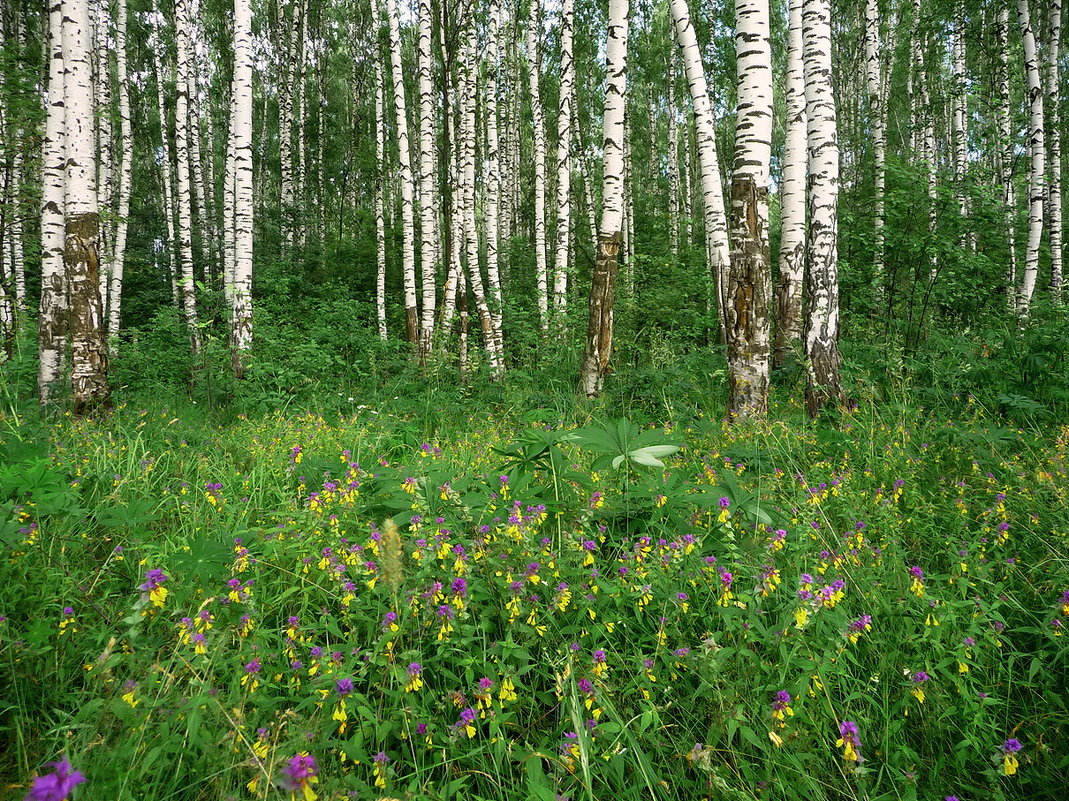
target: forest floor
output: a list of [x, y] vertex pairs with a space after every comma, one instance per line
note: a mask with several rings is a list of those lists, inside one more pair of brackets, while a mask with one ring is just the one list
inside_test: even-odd
[[701, 416], [651, 423], [602, 418], [588, 409], [479, 412], [432, 424], [404, 404], [367, 402], [345, 412], [207, 416], [196, 408], [122, 407], [97, 420], [0, 412], [0, 796], [18, 798], [61, 757], [85, 776], [75, 799], [628, 799], [1063, 799], [1069, 766], [1069, 521], [1069, 427], [1009, 428], [976, 402], [964, 402], [954, 416], [896, 407], [855, 409], [819, 426], [802, 421], [796, 404], [779, 404], [767, 422], [734, 425]]

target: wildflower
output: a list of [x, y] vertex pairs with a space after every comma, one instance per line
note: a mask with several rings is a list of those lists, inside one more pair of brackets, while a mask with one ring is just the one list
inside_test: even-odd
[[1004, 775], [1008, 776], [1013, 775], [1017, 772], [1019, 765], [1016, 755], [1023, 747], [1019, 740], [1012, 738], [1006, 740], [1002, 746], [1002, 767]]
[[421, 676], [423, 669], [421, 664], [417, 662], [411, 662], [407, 669], [407, 682], [405, 688], [405, 692], [412, 692], [419, 691], [423, 685], [423, 681]]
[[606, 663], [606, 651], [599, 649], [594, 651], [593, 656], [593, 663], [594, 661], [593, 671], [594, 675], [600, 677], [604, 676], [608, 672], [608, 667]]
[[150, 600], [155, 607], [162, 608], [168, 595], [168, 590], [161, 585], [170, 579], [164, 574], [162, 570], [158, 568], [147, 570], [145, 582], [138, 587], [142, 592], [142, 600], [146, 601]]
[[515, 691], [515, 687], [511, 677], [507, 677], [502, 680], [498, 696], [502, 702], [511, 701], [516, 701], [518, 697]]
[[396, 612], [390, 611], [385, 615], [381, 624], [382, 631], [398, 632], [399, 628], [396, 621], [398, 617]]
[[717, 603], [720, 606], [724, 607], [728, 606], [729, 601], [734, 597], [731, 589], [733, 581], [733, 575], [729, 571], [721, 569], [720, 573], [721, 593]]
[[85, 776], [79, 771], [73, 770], [71, 764], [64, 758], [59, 761], [49, 764], [53, 772], [35, 777], [29, 792], [25, 797], [24, 801], [62, 801], [67, 798], [76, 786], [86, 781]]
[[795, 714], [790, 706], [792, 700], [788, 691], [784, 690], [779, 690], [775, 695], [775, 699], [772, 705], [772, 716], [774, 720], [778, 721], [781, 728], [784, 724], [785, 718]]
[[912, 578], [912, 582], [910, 586], [910, 591], [918, 597], [923, 597], [924, 593], [924, 585], [923, 581], [924, 575], [924, 571], [918, 566], [913, 566], [909, 568], [909, 573]]
[[731, 503], [729, 498], [725, 497], [721, 497], [719, 500], [720, 512], [717, 519], [719, 523], [726, 523], [730, 516], [729, 508]]
[[204, 634], [200, 632], [197, 632], [191, 635], [191, 640], [194, 645], [195, 654], [202, 655], [206, 654], [206, 639]]
[[140, 701], [136, 696], [136, 691], [137, 685], [136, 681], [128, 680], [124, 685], [124, 692], [121, 698], [134, 709]]
[[73, 607], [67, 606], [62, 609], [63, 618], [59, 624], [59, 634], [63, 635], [67, 633], [76, 633], [77, 629], [75, 625], [75, 620]]
[[849, 624], [847, 636], [851, 643], [856, 643], [863, 633], [872, 629], [872, 620], [871, 615], [863, 615]]
[[844, 749], [843, 758], [848, 762], [854, 762], [859, 763], [863, 760], [860, 753], [861, 745], [858, 727], [856, 723], [852, 721], [841, 721], [839, 731], [840, 736], [836, 743], [837, 747], [841, 747]]
[[259, 685], [258, 676], [262, 669], [261, 663], [255, 658], [244, 666], [244, 674], [241, 679], [241, 686], [248, 686], [250, 692], [254, 692]]
[[473, 724], [476, 718], [476, 712], [470, 707], [465, 707], [460, 714], [460, 718], [452, 728], [456, 731], [462, 731], [469, 739], [475, 737], [476, 730]]
[[915, 686], [910, 693], [917, 699], [919, 703], [923, 704], [925, 700], [925, 694], [922, 685], [930, 679], [929, 675], [923, 671], [917, 671], [911, 675], [911, 680]]
[[389, 758], [384, 751], [381, 751], [373, 757], [373, 768], [374, 784], [377, 788], [386, 789], [386, 771]]
[[776, 529], [770, 537], [769, 545], [769, 549], [774, 552], [778, 552], [784, 548], [787, 536], [787, 532], [782, 529]]
[[283, 766], [278, 783], [281, 788], [291, 793], [291, 798], [295, 799], [299, 791], [303, 801], [313, 801], [317, 797], [310, 785], [318, 783], [318, 766], [314, 757], [305, 752], [301, 753], [293, 757]]

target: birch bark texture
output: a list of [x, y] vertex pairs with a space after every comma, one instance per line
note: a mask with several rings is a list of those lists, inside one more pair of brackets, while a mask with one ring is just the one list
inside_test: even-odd
[[[422, 274], [422, 315], [420, 325], [420, 358], [425, 360], [433, 343], [437, 288], [436, 279], [437, 257], [439, 250], [438, 210], [439, 200], [436, 183], [437, 176], [436, 163], [435, 99], [432, 79], [433, 59], [431, 48], [432, 29], [431, 0], [419, 0], [417, 49], [420, 120], [419, 138], [420, 263]], [[380, 322], [380, 335], [385, 336], [385, 317]], [[381, 140], [381, 123], [376, 136]]]
[[536, 277], [536, 293], [541, 325], [544, 332], [548, 327], [549, 291], [546, 243], [546, 142], [544, 112], [540, 93], [541, 61], [540, 53], [541, 35], [541, 22], [539, 10], [539, 0], [531, 0], [527, 34], [527, 50], [531, 107], [534, 168], [534, 238]]
[[1003, 223], [1008, 248], [1005, 277], [1006, 291], [1008, 307], [1012, 310], [1016, 308], [1017, 252], [1014, 220], [1017, 201], [1013, 178], [1014, 144], [1011, 134], [1010, 81], [1009, 74], [1009, 8], [1004, 3], [998, 10], [996, 29], [996, 38], [998, 53], [996, 76], [998, 88], [997, 114], [999, 179], [1002, 189]]
[[806, 88], [809, 164], [808, 187], [809, 228], [807, 242], [808, 304], [805, 332], [805, 354], [807, 362], [806, 408], [810, 418], [816, 418], [829, 403], [838, 402], [842, 394], [839, 377], [840, 359], [838, 348], [839, 320], [839, 298], [837, 254], [839, 172], [839, 153], [836, 124], [836, 112], [831, 69], [830, 0], [805, 0], [803, 10], [803, 54]]
[[[784, 163], [780, 185], [781, 232], [779, 256], [779, 279], [776, 292], [776, 333], [774, 353], [774, 367], [784, 365], [792, 350], [800, 348], [802, 337], [802, 302], [805, 267], [806, 235], [807, 123], [803, 57], [802, 12], [804, 0], [789, 0], [787, 67], [785, 93], [786, 118]], [[877, 206], [877, 230], [882, 232], [880, 210]]]
[[181, 267], [179, 286], [191, 349], [194, 354], [200, 353], [201, 343], [197, 311], [194, 277], [192, 234], [192, 212], [188, 102], [189, 72], [191, 68], [191, 57], [189, 41], [189, 30], [191, 26], [188, 0], [175, 0], [175, 32], [178, 66], [176, 82], [175, 145], [177, 164], [177, 198], [179, 259]]
[[[886, 117], [883, 88], [884, 84], [882, 66], [883, 48], [879, 4], [878, 0], [866, 0], [865, 39], [866, 69], [866, 85], [874, 158], [874, 215], [873, 282], [877, 300], [882, 299], [884, 293], [885, 251], [885, 193], [886, 171]], [[792, 10], [798, 0], [792, 0]]]
[[623, 188], [624, 168], [624, 122], [627, 84], [628, 0], [609, 0], [606, 52], [606, 89], [603, 120], [603, 166], [602, 189], [603, 204], [598, 239], [598, 245], [590, 292], [587, 336], [580, 376], [580, 389], [588, 398], [600, 394], [609, 368], [612, 346], [614, 289], [621, 243], [624, 208]]
[[574, 0], [564, 0], [561, 10], [560, 81], [557, 136], [557, 201], [556, 242], [554, 266], [554, 307], [556, 320], [561, 324], [567, 307], [567, 296], [570, 240], [571, 236], [571, 154], [572, 126], [571, 111], [575, 80], [575, 72], [572, 48], [574, 15]]
[[115, 45], [116, 49], [117, 81], [119, 97], [121, 156], [120, 154], [118, 213], [110, 273], [107, 289], [107, 340], [113, 356], [116, 351], [121, 318], [121, 300], [125, 261], [125, 254], [129, 221], [133, 158], [133, 143], [126, 50], [127, 24], [127, 0], [117, 0]]
[[43, 176], [41, 219], [42, 281], [38, 320], [39, 361], [38, 366], [38, 396], [41, 403], [46, 405], [54, 400], [62, 377], [67, 331], [68, 300], [65, 271], [65, 174], [66, 170], [63, 24], [63, 0], [51, 0], [49, 8], [49, 77], [42, 158]]
[[1044, 99], [1039, 66], [1038, 50], [1030, 14], [1028, 0], [1017, 0], [1017, 15], [1022, 37], [1029, 109], [1028, 142], [1029, 168], [1029, 201], [1028, 234], [1023, 272], [1017, 289], [1016, 304], [1017, 315], [1023, 317], [1028, 315], [1038, 278], [1040, 252], [1044, 223], [1046, 151], [1044, 129]]
[[398, 9], [396, 0], [385, 0], [389, 38], [393, 83], [397, 141], [399, 152], [399, 175], [401, 194], [402, 232], [402, 263], [406, 341], [416, 344], [419, 338], [419, 325], [415, 271], [415, 246], [414, 205], [415, 182], [411, 165], [410, 146]]
[[701, 53], [690, 17], [687, 0], [670, 0], [676, 38], [681, 51], [691, 97], [697, 134], [697, 147], [701, 171], [703, 207], [709, 264], [717, 300], [717, 306], [722, 332], [726, 332], [725, 319], [727, 279], [726, 273], [730, 262], [730, 250], [722, 181], [715, 139], [715, 125]]
[[72, 403], [75, 414], [82, 415], [109, 404], [108, 362], [102, 305], [99, 290], [99, 243], [100, 219], [95, 179], [96, 165], [93, 131], [91, 36], [88, 0], [64, 0], [62, 7], [62, 27], [64, 66], [64, 98], [66, 139], [65, 238], [64, 262], [70, 295], [71, 362]]
[[1049, 0], [1048, 43], [1046, 85], [1049, 139], [1048, 155], [1049, 159], [1048, 180], [1048, 223], [1050, 231], [1051, 271], [1051, 291], [1055, 301], [1060, 301], [1063, 283], [1063, 226], [1060, 99], [1060, 50], [1062, 27], [1062, 0]]
[[772, 82], [769, 34], [769, 8], [767, 0], [737, 0], [735, 45], [738, 82], [736, 124], [736, 137], [731, 190], [731, 229], [733, 245], [727, 288], [726, 329], [729, 382], [729, 411], [741, 418], [767, 413], [770, 360], [770, 313], [771, 279], [768, 231], [768, 191], [772, 128]]
[[253, 133], [253, 67], [252, 12], [250, 0], [234, 0], [234, 55], [232, 128], [233, 126], [234, 196], [233, 251], [230, 346], [233, 375], [239, 379], [244, 377], [253, 338], [253, 324], [252, 285], [254, 236]]

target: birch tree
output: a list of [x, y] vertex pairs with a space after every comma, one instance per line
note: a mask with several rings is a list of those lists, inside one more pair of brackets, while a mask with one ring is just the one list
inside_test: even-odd
[[539, 0], [531, 0], [527, 36], [527, 51], [532, 119], [532, 126], [534, 169], [534, 241], [536, 272], [536, 294], [541, 324], [544, 331], [548, 326], [548, 275], [546, 245], [546, 144], [544, 114], [540, 92], [541, 60], [540, 56], [541, 26], [539, 11]]
[[[780, 184], [780, 204], [781, 232], [779, 256], [779, 280], [776, 293], [776, 334], [773, 365], [778, 367], [784, 364], [791, 349], [800, 345], [802, 334], [802, 293], [805, 268], [806, 226], [807, 125], [804, 68], [803, 63], [802, 13], [804, 0], [790, 0], [789, 9], [787, 64], [785, 95], [786, 116], [784, 164]], [[876, 281], [879, 288], [882, 269], [882, 205], [878, 188], [877, 210], [877, 258]], [[878, 187], [880, 171], [877, 165]]]
[[100, 220], [95, 182], [96, 164], [93, 136], [91, 33], [88, 0], [65, 0], [62, 4], [62, 24], [66, 150], [65, 201], [65, 239], [64, 260], [70, 296], [71, 374], [73, 408], [76, 414], [84, 414], [109, 403], [108, 362], [102, 304], [99, 291], [99, 252]]
[[[883, 50], [879, 4], [878, 0], [866, 0], [865, 37], [866, 69], [866, 84], [874, 158], [874, 216], [873, 281], [877, 299], [881, 299], [884, 291], [885, 229], [886, 133], [886, 116], [884, 98], [884, 83], [882, 66]], [[801, 3], [792, 0], [792, 9]]]
[[1040, 76], [1038, 51], [1030, 15], [1028, 0], [1017, 0], [1018, 21], [1022, 35], [1029, 110], [1028, 143], [1029, 167], [1029, 198], [1028, 235], [1023, 273], [1017, 290], [1016, 311], [1021, 317], [1028, 314], [1038, 277], [1039, 261], [1044, 219], [1046, 153], [1045, 149], [1043, 89]]
[[837, 261], [839, 162], [836, 122], [836, 112], [831, 71], [830, 0], [805, 0], [803, 10], [803, 54], [807, 110], [809, 166], [809, 227], [807, 245], [807, 260], [809, 296], [805, 330], [805, 352], [807, 363], [806, 409], [810, 417], [816, 418], [827, 404], [841, 399], [839, 374], [840, 360], [838, 348], [839, 316], [838, 268]]
[[230, 342], [233, 375], [239, 379], [244, 377], [248, 353], [251, 348], [253, 333], [253, 312], [251, 290], [253, 267], [254, 194], [253, 177], [253, 68], [252, 12], [250, 0], [234, 0], [234, 54], [232, 126], [233, 130], [234, 190], [234, 239], [233, 286], [231, 296], [231, 319]]
[[386, 269], [385, 213], [384, 202], [386, 169], [384, 133], [385, 129], [384, 110], [384, 79], [382, 62], [379, 57], [378, 36], [381, 27], [378, 0], [372, 0], [373, 23], [375, 48], [373, 57], [375, 89], [375, 142], [376, 164], [373, 207], [376, 235], [376, 318], [379, 337], [385, 341], [387, 337], [385, 277]]
[[116, 29], [116, 39], [117, 83], [119, 95], [121, 153], [119, 175], [118, 217], [107, 292], [107, 308], [108, 314], [107, 337], [114, 354], [121, 318], [121, 300], [130, 208], [133, 159], [133, 143], [126, 50], [127, 20], [127, 0], [117, 0]]
[[415, 258], [414, 199], [415, 185], [411, 164], [408, 126], [399, 20], [396, 0], [385, 0], [392, 69], [397, 142], [399, 151], [399, 177], [401, 188], [402, 238], [402, 260], [406, 337], [407, 342], [417, 344], [419, 325], [415, 271]]
[[156, 77], [157, 93], [157, 106], [160, 124], [161, 169], [162, 173], [165, 226], [167, 238], [164, 247], [167, 257], [167, 265], [175, 306], [181, 310], [182, 301], [178, 278], [179, 266], [176, 255], [174, 180], [169, 131], [169, 122], [165, 102], [165, 79], [162, 53], [164, 49], [163, 20], [153, 0], [153, 15], [157, 24], [155, 32], [155, 46], [150, 48], [153, 54], [153, 64]]
[[697, 147], [701, 170], [701, 180], [707, 251], [710, 257], [709, 266], [714, 282], [722, 332], [726, 332], [725, 321], [727, 278], [726, 273], [731, 260], [721, 176], [715, 138], [715, 126], [701, 54], [694, 29], [691, 23], [687, 0], [670, 0], [677, 42], [681, 50], [692, 102], [697, 136]]
[[732, 249], [727, 291], [726, 330], [729, 373], [729, 410], [740, 416], [763, 415], [767, 410], [770, 351], [770, 309], [771, 281], [768, 233], [768, 190], [772, 127], [772, 83], [769, 35], [769, 12], [767, 0], [736, 0], [736, 60], [738, 80], [738, 97], [735, 150], [731, 192]]
[[571, 110], [575, 79], [572, 49], [574, 0], [563, 0], [561, 11], [560, 87], [558, 107], [557, 148], [557, 205], [556, 250], [554, 264], [554, 306], [557, 319], [561, 322], [567, 305], [568, 265], [571, 234], [571, 155], [572, 127]]
[[190, 25], [188, 0], [175, 0], [175, 34], [178, 65], [176, 84], [175, 143], [177, 166], [177, 196], [179, 261], [181, 266], [180, 291], [192, 352], [198, 354], [201, 347], [200, 333], [196, 306], [192, 238], [192, 206], [190, 172], [188, 94], [190, 62], [189, 31]]
[[1008, 250], [1006, 264], [1005, 281], [1008, 305], [1011, 310], [1016, 308], [1017, 255], [1014, 219], [1017, 202], [1013, 177], [1014, 143], [1011, 134], [1010, 82], [1009, 73], [1009, 8], [1004, 3], [998, 10], [996, 29], [996, 38], [998, 53], [996, 81], [998, 89], [997, 111], [998, 149], [998, 169], [1002, 192], [1003, 222]]
[[64, 0], [50, 0], [49, 9], [48, 88], [42, 158], [43, 176], [41, 219], [42, 279], [38, 321], [39, 362], [38, 367], [38, 395], [42, 404], [52, 402], [62, 377], [67, 330], [68, 301], [65, 272], [65, 176], [66, 172], [63, 21]]
[[614, 289], [621, 243], [624, 208], [623, 187], [624, 158], [623, 147], [626, 96], [628, 21], [628, 0], [609, 0], [606, 53], [606, 84], [603, 123], [603, 146], [602, 209], [595, 266], [591, 283], [587, 337], [580, 376], [580, 390], [588, 397], [599, 395], [608, 371], [612, 348]]
[[1050, 0], [1049, 15], [1046, 87], [1048, 122], [1047, 126], [1050, 133], [1048, 174], [1049, 178], [1048, 196], [1051, 261], [1051, 291], [1056, 300], [1060, 300], [1063, 281], [1063, 232], [1061, 136], [1060, 103], [1060, 46], [1062, 26], [1062, 0]]
[[499, 209], [501, 193], [498, 124], [498, 76], [499, 72], [498, 27], [500, 12], [498, 0], [491, 0], [489, 10], [487, 52], [489, 56], [485, 96], [486, 143], [484, 184], [485, 188], [487, 281], [491, 328], [494, 339], [495, 354], [499, 364], [497, 378], [503, 376], [504, 364], [504, 349], [502, 315], [502, 287], [499, 265], [499, 242], [500, 238]]
[[[420, 357], [425, 359], [433, 343], [437, 285], [436, 270], [439, 246], [438, 217], [438, 203], [436, 161], [435, 101], [432, 79], [433, 62], [431, 48], [432, 29], [431, 0], [418, 0], [418, 61], [420, 117], [419, 141], [420, 165], [420, 262], [422, 273], [422, 315], [420, 327]], [[381, 124], [376, 134], [381, 147]], [[380, 333], [385, 333], [384, 318], [380, 325]]]

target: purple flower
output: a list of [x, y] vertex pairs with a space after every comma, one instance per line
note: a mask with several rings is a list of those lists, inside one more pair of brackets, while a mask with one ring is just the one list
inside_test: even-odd
[[344, 696], [353, 692], [354, 686], [351, 678], [341, 678], [336, 683], [336, 691], [340, 696]]
[[1019, 740], [1012, 738], [1006, 740], [1002, 746], [1003, 752], [1008, 754], [1019, 752], [1023, 747]]
[[146, 571], [146, 581], [137, 588], [147, 593], [160, 586], [170, 578], [163, 573], [162, 569], [157, 568]]
[[36, 777], [29, 792], [25, 797], [25, 801], [62, 801], [68, 797], [73, 790], [75, 786], [86, 781], [85, 776], [79, 771], [73, 770], [68, 760], [64, 758], [57, 762], [49, 763], [54, 772]]
[[784, 710], [791, 702], [791, 697], [788, 691], [784, 690], [779, 690], [775, 695], [775, 700], [773, 704], [773, 709], [778, 710]]
[[930, 677], [925, 671], [917, 671], [912, 675], [911, 680], [915, 683], [922, 683], [928, 681]]
[[596, 663], [604, 663], [606, 660], [606, 651], [599, 649], [594, 651], [593, 656], [593, 661]]
[[373, 759], [374, 763], [380, 765], [384, 765], [389, 762], [389, 758], [384, 751], [380, 751], [379, 753], [375, 755]]
[[255, 658], [244, 666], [244, 669], [247, 674], [258, 674], [261, 670], [261, 662]]
[[407, 671], [410, 676], [419, 676], [422, 672], [423, 669], [421, 663], [413, 662], [408, 665]]
[[463, 578], [456, 578], [452, 583], [451, 588], [454, 593], [459, 596], [464, 596], [467, 591], [467, 581]]
[[721, 497], [719, 500], [719, 505], [722, 509], [726, 509], [730, 507], [731, 502], [729, 498], [725, 497]]
[[299, 754], [289, 759], [281, 771], [282, 775], [279, 780], [279, 784], [285, 791], [296, 792], [305, 788], [318, 773], [318, 766], [314, 757], [308, 754], [303, 755]]

